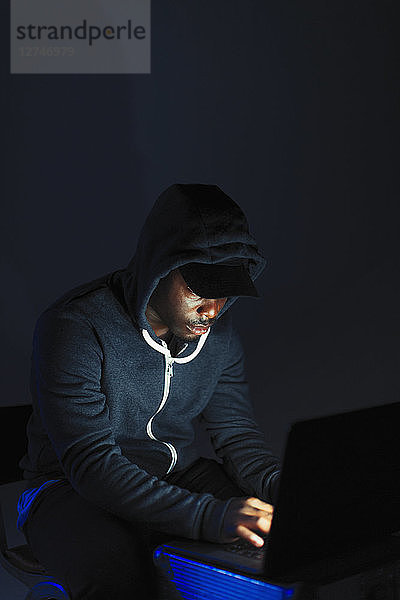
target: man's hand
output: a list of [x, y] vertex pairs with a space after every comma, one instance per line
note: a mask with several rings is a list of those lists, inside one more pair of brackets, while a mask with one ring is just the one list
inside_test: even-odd
[[254, 497], [248, 498], [237, 498], [233, 500], [228, 508], [224, 518], [223, 531], [223, 541], [230, 541], [239, 537], [243, 538], [258, 547], [262, 546], [264, 542], [263, 538], [259, 534], [267, 534], [270, 530], [273, 513], [273, 506]]

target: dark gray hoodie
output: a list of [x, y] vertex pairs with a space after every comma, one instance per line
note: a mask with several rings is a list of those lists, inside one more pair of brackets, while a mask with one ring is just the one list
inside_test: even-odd
[[228, 308], [237, 298], [229, 298], [210, 331], [195, 342], [175, 344], [175, 353], [155, 335], [146, 318], [145, 312], [150, 296], [160, 280], [172, 270], [188, 262], [215, 263], [234, 258], [246, 258], [253, 281], [266, 265], [248, 230], [247, 222], [240, 208], [215, 185], [173, 185], [160, 196], [149, 215], [143, 228], [134, 257], [128, 267], [73, 290], [61, 298], [42, 314], [35, 329], [32, 362], [32, 386], [33, 414], [28, 426], [29, 451], [20, 463], [31, 488], [50, 480], [67, 478], [78, 493], [90, 501], [125, 519], [145, 521], [158, 530], [195, 539], [220, 540], [223, 517], [229, 502], [216, 499], [210, 494], [196, 494], [172, 485], [162, 479], [169, 473], [183, 469], [198, 457], [194, 443], [194, 424], [198, 418], [204, 421], [217, 454], [231, 477], [247, 493], [270, 502], [274, 500], [278, 475], [278, 463], [268, 450], [254, 421], [247, 393], [241, 345], [232, 327]]

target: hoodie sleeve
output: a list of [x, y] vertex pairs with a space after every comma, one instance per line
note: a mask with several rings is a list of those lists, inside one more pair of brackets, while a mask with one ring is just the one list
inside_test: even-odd
[[210, 435], [212, 444], [218, 457], [222, 459], [224, 467], [229, 475], [244, 492], [257, 497], [272, 504], [276, 503], [279, 481], [279, 460], [272, 455], [265, 442], [264, 436], [255, 421], [251, 404], [248, 398], [248, 386], [245, 379], [243, 350], [238, 336], [234, 331], [230, 340], [227, 364], [220, 377], [212, 397], [202, 415], [203, 421]]
[[150, 526], [163, 532], [198, 539], [217, 540], [228, 503], [215, 498], [210, 494], [196, 494], [172, 485], [148, 473], [123, 456], [114, 436], [110, 423], [107, 399], [101, 389], [102, 366], [103, 358], [101, 347], [91, 325], [83, 316], [57, 310], [45, 313], [39, 321], [35, 332], [33, 350], [33, 382], [41, 421], [64, 474], [78, 493], [89, 501], [129, 521], [146, 521]]

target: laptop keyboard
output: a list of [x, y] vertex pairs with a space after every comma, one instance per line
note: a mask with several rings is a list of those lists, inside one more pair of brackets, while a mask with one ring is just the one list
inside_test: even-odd
[[243, 539], [238, 540], [225, 545], [225, 550], [237, 554], [251, 558], [257, 559], [261, 559], [265, 552], [265, 541], [263, 547], [257, 547], [247, 541]]

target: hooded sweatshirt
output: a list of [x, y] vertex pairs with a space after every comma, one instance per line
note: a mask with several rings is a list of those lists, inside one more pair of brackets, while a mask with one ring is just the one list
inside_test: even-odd
[[232, 326], [229, 308], [237, 298], [229, 298], [209, 331], [191, 343], [173, 338], [169, 344], [157, 337], [148, 322], [145, 313], [150, 297], [160, 280], [172, 270], [190, 262], [213, 264], [239, 258], [248, 259], [250, 277], [255, 280], [266, 264], [249, 232], [246, 219], [240, 208], [216, 186], [177, 184], [167, 189], [157, 200], [142, 229], [135, 255], [127, 267], [72, 290], [57, 301], [42, 314], [36, 325], [33, 342], [31, 387], [33, 411], [28, 427], [28, 452], [20, 462], [30, 487], [37, 488], [54, 480], [67, 479], [81, 497], [129, 521], [145, 521], [156, 530], [195, 539], [221, 541], [224, 514], [230, 501], [222, 501], [207, 493], [193, 493], [170, 484], [164, 478], [170, 473], [182, 470], [199, 457], [194, 442], [194, 425], [198, 419], [204, 422], [217, 455], [232, 479], [247, 493], [270, 502], [274, 501], [278, 476], [278, 461], [270, 453], [253, 418], [243, 366], [243, 354], [239, 339]]

